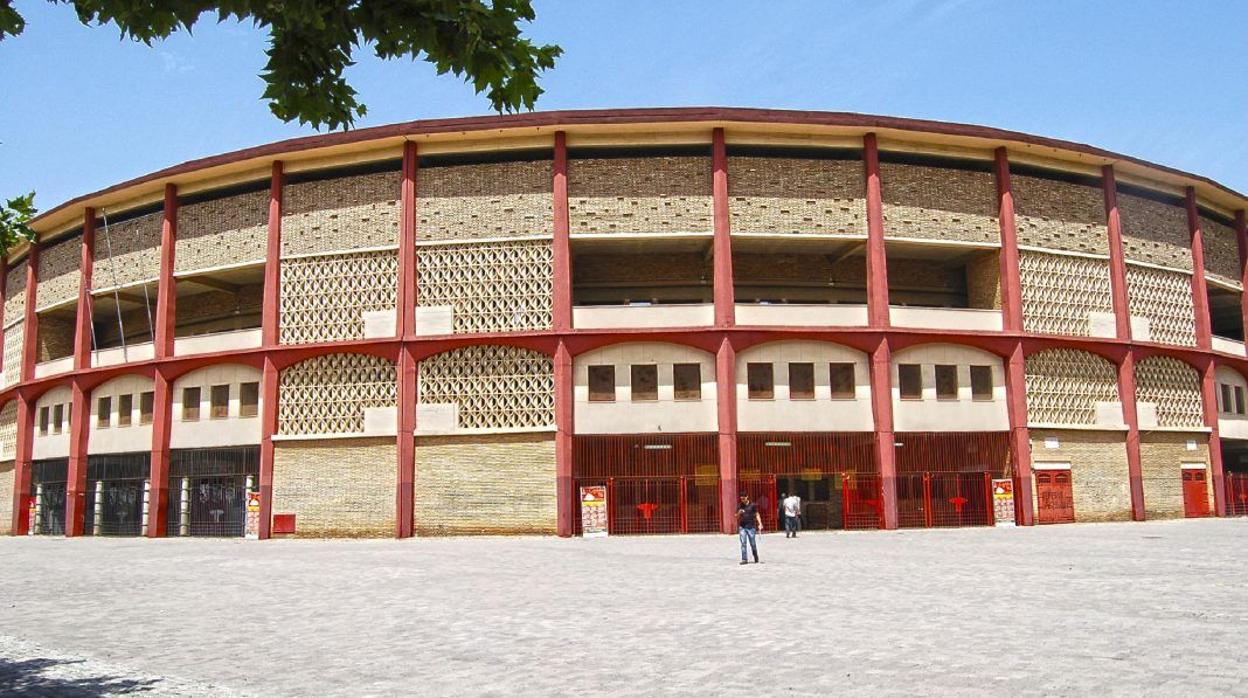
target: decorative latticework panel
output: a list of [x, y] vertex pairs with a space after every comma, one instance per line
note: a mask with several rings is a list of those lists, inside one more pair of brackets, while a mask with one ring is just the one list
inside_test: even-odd
[[1033, 176], [1015, 174], [1010, 178], [1016, 207], [1016, 222], [1019, 245], [1082, 253], [1108, 255], [1108, 237], [1103, 189], [1090, 183], [1083, 184]]
[[708, 232], [713, 230], [711, 157], [672, 156], [570, 159], [568, 176], [570, 225], [572, 233], [641, 233]]
[[1239, 251], [1236, 231], [1230, 226], [1207, 216], [1201, 216], [1200, 220], [1203, 242], [1204, 264], [1207, 275], [1229, 284], [1236, 288], [1242, 288], [1242, 279], [1239, 261]]
[[5, 280], [4, 325], [23, 318], [26, 304], [26, 281], [28, 261], [24, 259], [8, 269]]
[[998, 206], [995, 179], [991, 172], [882, 162], [880, 170], [885, 235], [889, 237], [917, 238], [999, 243], [1000, 229], [997, 216]]
[[0, 461], [13, 460], [15, 457], [17, 436], [17, 400], [10, 400], [0, 411]]
[[729, 208], [732, 233], [765, 233], [866, 235], [865, 182], [861, 159], [850, 160], [733, 156], [728, 161]]
[[1119, 192], [1118, 202], [1121, 219], [1123, 247], [1126, 259], [1191, 271], [1193, 266], [1190, 245], [1191, 238], [1187, 220], [1187, 213], [1184, 207]]
[[1119, 402], [1117, 386], [1117, 369], [1111, 362], [1091, 353], [1070, 349], [1050, 349], [1027, 356], [1025, 362], [1025, 376], [1028, 422], [1035, 424], [1074, 425], [1095, 425], [1097, 421], [1097, 402]]
[[1187, 346], [1195, 346], [1195, 318], [1190, 275], [1181, 273], [1128, 264], [1126, 268], [1129, 307], [1131, 315], [1148, 319], [1150, 327], [1150, 340], [1154, 342]]
[[1177, 358], [1165, 356], [1151, 356], [1136, 363], [1136, 402], [1149, 402], [1156, 405], [1157, 423], [1158, 427], [1203, 427], [1203, 413], [1201, 393], [1201, 379], [1197, 370]]
[[386, 359], [365, 354], [341, 353], [313, 357], [286, 368], [280, 374], [278, 425], [278, 433], [286, 435], [351, 434], [365, 432], [365, 411], [370, 408], [395, 407], [397, 399], [397, 376], [394, 364]]
[[284, 188], [281, 244], [283, 256], [382, 247], [398, 244], [401, 213], [399, 200], [401, 185], [400, 171], [357, 175], [291, 184]]
[[92, 282], [94, 288], [105, 288], [156, 279], [160, 273], [162, 211], [157, 211], [118, 223], [102, 224], [97, 228], [94, 255]]
[[420, 168], [417, 177], [417, 234], [421, 240], [459, 240], [479, 238], [520, 237], [551, 237], [553, 233], [553, 174], [551, 160], [453, 165]]
[[421, 405], [455, 405], [458, 416], [457, 430], [499, 431], [551, 427], [555, 424], [553, 361], [549, 356], [527, 349], [497, 345], [479, 345], [456, 349], [430, 357], [420, 362], [418, 396]]
[[1019, 255], [1019, 263], [1024, 329], [1035, 333], [1086, 336], [1090, 334], [1089, 314], [1095, 312], [1113, 314], [1109, 265], [1107, 260], [1070, 255], [1062, 255], [1023, 251]]
[[77, 298], [81, 276], [80, 272], [82, 248], [81, 236], [75, 235], [40, 249], [38, 271], [37, 304], [40, 308], [59, 304]]
[[265, 260], [267, 251], [269, 191], [253, 191], [186, 205], [179, 208], [175, 261], [175, 272], [185, 272]]
[[3, 335], [3, 378], [5, 386], [20, 382], [21, 374], [22, 358], [24, 339], [24, 322], [18, 322], [5, 329]]
[[283, 260], [281, 267], [281, 308], [280, 329], [281, 343], [294, 344], [361, 339], [365, 337], [365, 312], [395, 310], [397, 301], [398, 269], [397, 250], [305, 257]]
[[456, 333], [480, 333], [550, 328], [552, 324], [552, 299], [553, 265], [552, 248], [549, 241], [517, 242], [423, 246], [418, 248], [417, 279], [417, 299], [420, 307], [451, 307], [453, 311], [452, 329]]

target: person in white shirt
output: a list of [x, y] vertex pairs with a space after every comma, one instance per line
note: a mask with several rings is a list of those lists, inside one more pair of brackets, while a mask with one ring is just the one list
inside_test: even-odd
[[796, 537], [800, 529], [801, 499], [797, 494], [791, 494], [783, 500], [783, 505], [785, 524], [786, 538], [792, 537]]

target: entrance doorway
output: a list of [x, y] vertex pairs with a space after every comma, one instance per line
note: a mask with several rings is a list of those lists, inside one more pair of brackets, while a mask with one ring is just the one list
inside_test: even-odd
[[1042, 524], [1061, 523], [1071, 523], [1075, 521], [1072, 480], [1070, 469], [1037, 469], [1035, 473], [1037, 504], [1037, 522]]
[[1199, 469], [1186, 467], [1182, 468], [1182, 481], [1184, 508], [1185, 518], [1202, 518], [1210, 515], [1208, 487], [1205, 467], [1202, 463]]

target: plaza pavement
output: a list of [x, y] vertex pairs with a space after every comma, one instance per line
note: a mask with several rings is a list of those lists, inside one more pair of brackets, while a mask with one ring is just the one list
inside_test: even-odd
[[239, 540], [0, 539], [0, 694], [197, 696], [468, 695], [831, 695], [1248, 695], [1248, 518], [1051, 527], [805, 534], [793, 541], [772, 533], [760, 539], [764, 564], [738, 567], [735, 535], [574, 540], [511, 538], [251, 542]]

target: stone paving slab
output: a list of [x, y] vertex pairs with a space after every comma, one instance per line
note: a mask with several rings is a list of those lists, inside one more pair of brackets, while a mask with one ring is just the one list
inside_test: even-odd
[[764, 564], [738, 567], [735, 535], [560, 540], [552, 538], [485, 538], [342, 541], [0, 539], [0, 695], [40, 681], [77, 681], [83, 695], [653, 695], [658, 693], [916, 695], [1248, 695], [1248, 518], [1032, 528], [804, 534], [794, 541], [773, 533], [760, 538]]

